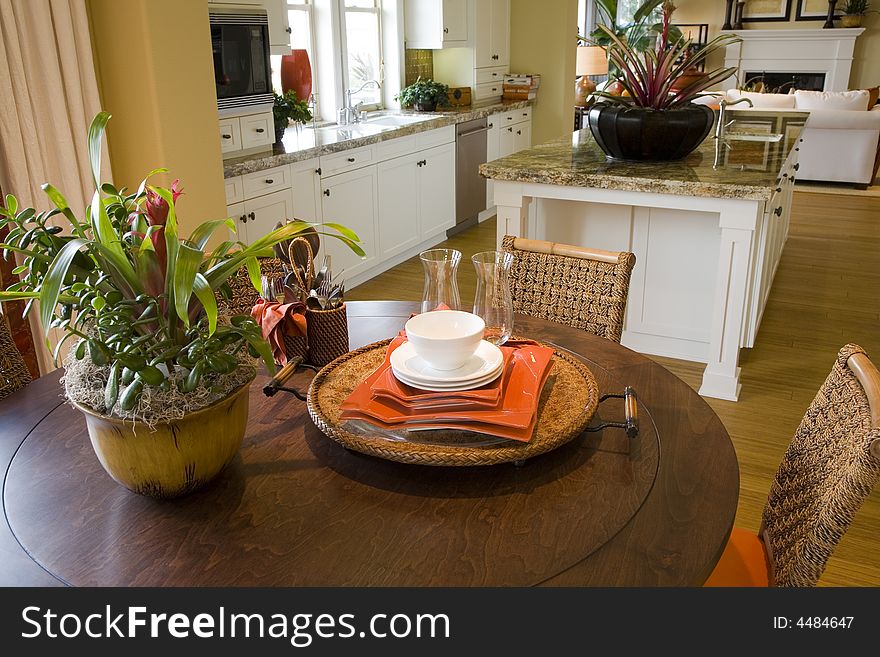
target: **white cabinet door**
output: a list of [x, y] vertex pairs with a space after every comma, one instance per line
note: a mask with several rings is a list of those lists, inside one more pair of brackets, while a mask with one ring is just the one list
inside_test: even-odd
[[240, 240], [249, 244], [272, 231], [278, 222], [283, 222], [294, 216], [293, 207], [293, 198], [290, 188], [245, 201], [244, 208], [247, 220], [246, 227], [246, 239]]
[[515, 148], [514, 130], [514, 126], [510, 126], [502, 127], [499, 138], [499, 157], [505, 157], [513, 153]]
[[420, 242], [419, 212], [419, 174], [423, 168], [421, 152], [409, 155], [389, 160], [378, 165], [378, 192], [379, 196], [378, 247], [380, 259], [388, 258]]
[[348, 279], [376, 264], [377, 258], [376, 228], [378, 211], [377, 174], [375, 166], [369, 166], [357, 170], [328, 177], [322, 179], [322, 216], [325, 223], [332, 222], [341, 224], [354, 231], [359, 237], [366, 256], [364, 260], [351, 251], [345, 244], [334, 238], [324, 238], [327, 254], [332, 256], [332, 270], [335, 277]]
[[[493, 65], [497, 66], [501, 65], [508, 66], [510, 61], [510, 0], [492, 0], [487, 4], [491, 5], [491, 16], [490, 31], [491, 57]], [[479, 4], [484, 4], [486, 0], [480, 0]]]
[[455, 144], [445, 144], [422, 152], [422, 165], [419, 169], [419, 199], [421, 234], [422, 240], [455, 226]]
[[262, 0], [261, 3], [267, 11], [268, 17], [270, 50], [272, 54], [279, 55], [290, 54], [290, 31], [288, 19], [287, 0]]
[[228, 153], [241, 150], [242, 146], [241, 141], [240, 120], [236, 117], [221, 120], [219, 124], [219, 133], [222, 153]]
[[472, 39], [475, 51], [475, 61], [474, 66], [478, 68], [489, 67], [508, 66], [510, 59], [509, 31], [510, 15], [510, 0], [474, 0], [474, 22]]
[[[490, 162], [500, 157], [500, 138], [501, 128], [498, 124], [497, 119], [498, 115], [490, 115], [488, 121], [489, 129], [487, 133], [487, 157], [486, 161]], [[487, 180], [486, 190], [487, 192], [487, 198], [486, 207], [490, 208], [494, 206], [494, 184], [492, 180]]]
[[492, 29], [492, 0], [474, 0], [474, 20], [473, 35], [475, 66], [477, 68], [495, 66], [495, 61], [492, 57], [493, 53], [491, 41]]
[[405, 39], [407, 48], [437, 49], [468, 46], [469, 33], [467, 0], [405, 0]]
[[274, 141], [274, 124], [272, 114], [269, 112], [245, 116], [240, 117], [241, 149], [247, 149], [262, 146], [271, 146]]
[[236, 232], [229, 231], [229, 235], [228, 239], [234, 242], [239, 241], [247, 243], [247, 218], [243, 202], [227, 205], [227, 217], [235, 220]]
[[293, 195], [293, 206], [296, 219], [312, 223], [321, 223], [321, 203], [320, 199], [321, 183], [318, 157], [307, 160], [290, 164]]
[[442, 4], [443, 38], [443, 43], [444, 47], [459, 47], [467, 43], [468, 39], [468, 13], [467, 0], [443, 0]]
[[525, 150], [531, 147], [531, 121], [527, 121], [516, 124], [512, 126], [513, 130], [513, 152], [518, 152], [522, 150]]

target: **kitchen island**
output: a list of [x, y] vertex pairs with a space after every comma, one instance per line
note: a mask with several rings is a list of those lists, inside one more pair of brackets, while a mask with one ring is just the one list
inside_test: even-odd
[[797, 168], [797, 145], [808, 113], [745, 110], [728, 112], [734, 121], [722, 139], [707, 138], [688, 158], [673, 162], [616, 161], [604, 156], [588, 129], [481, 166], [482, 174], [493, 181], [498, 220], [498, 245], [505, 234], [618, 251], [633, 251], [637, 259], [632, 276], [622, 343], [640, 352], [706, 363], [700, 395], [736, 401], [740, 391], [739, 349], [753, 345], [788, 231], [793, 182]]

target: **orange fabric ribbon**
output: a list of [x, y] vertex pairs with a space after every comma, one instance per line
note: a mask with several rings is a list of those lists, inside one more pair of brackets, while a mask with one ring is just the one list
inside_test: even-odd
[[251, 315], [261, 327], [263, 338], [269, 342], [276, 362], [284, 364], [288, 361], [284, 346], [284, 337], [289, 336], [293, 337], [306, 336], [306, 330], [305, 303], [299, 302], [284, 304], [258, 299], [256, 305], [252, 308]]

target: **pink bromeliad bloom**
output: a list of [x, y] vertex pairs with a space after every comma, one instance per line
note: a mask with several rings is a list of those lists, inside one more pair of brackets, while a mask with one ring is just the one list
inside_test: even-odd
[[[163, 272], [165, 270], [167, 262], [166, 244], [164, 234], [164, 227], [166, 223], [169, 210], [169, 206], [166, 200], [150, 187], [146, 192], [146, 200], [143, 212], [149, 226], [157, 226], [161, 227], [150, 235]], [[174, 204], [183, 192], [179, 185], [179, 179], [175, 179], [171, 185], [172, 199]]]

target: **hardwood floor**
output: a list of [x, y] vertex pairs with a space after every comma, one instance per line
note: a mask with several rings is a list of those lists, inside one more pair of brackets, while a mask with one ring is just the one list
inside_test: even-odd
[[[875, 362], [880, 362], [880, 197], [830, 195], [797, 190], [794, 196], [792, 226], [754, 348], [741, 353], [743, 394], [737, 403], [707, 399], [729, 431], [740, 461], [741, 489], [736, 525], [757, 531], [770, 483], [785, 449], [807, 407], [830, 370], [839, 348], [850, 341], [862, 345]], [[869, 497], [829, 562], [820, 584], [827, 586], [880, 586], [880, 487]], [[423, 276], [418, 258], [413, 258], [351, 291], [349, 299], [420, 299]], [[495, 248], [495, 221], [489, 220], [448, 240], [439, 246], [460, 249], [464, 255], [459, 270], [460, 297], [466, 306], [474, 296], [475, 276], [469, 257], [476, 252]], [[697, 390], [702, 375], [703, 365], [657, 357], [658, 361]]]

